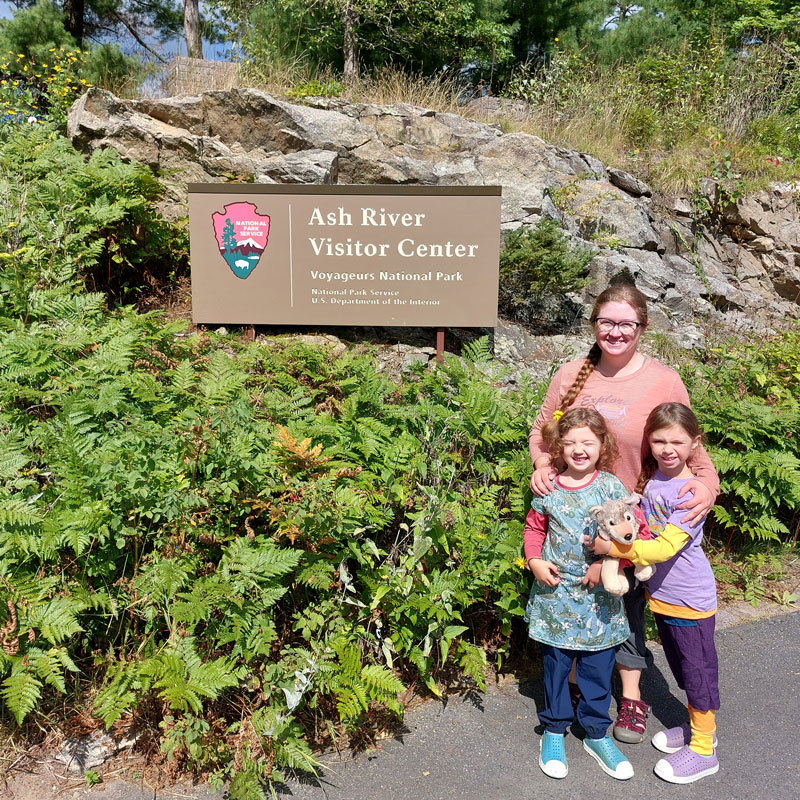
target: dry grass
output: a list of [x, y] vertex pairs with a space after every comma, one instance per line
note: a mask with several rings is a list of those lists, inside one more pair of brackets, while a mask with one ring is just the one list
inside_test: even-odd
[[[656, 192], [665, 195], [686, 195], [696, 190], [702, 177], [710, 174], [736, 184], [737, 191], [753, 191], [776, 181], [800, 180], [800, 168], [793, 159], [767, 160], [771, 153], [752, 139], [752, 121], [787, 112], [792, 93], [785, 91], [786, 79], [795, 80], [780, 49], [764, 49], [757, 64], [747, 60], [736, 61], [725, 73], [725, 92], [719, 95], [686, 87], [676, 89], [674, 102], [658, 95], [661, 105], [650, 101], [639, 80], [639, 64], [602, 68], [568, 56], [529, 76], [528, 85], [533, 94], [524, 110], [501, 108], [495, 111], [459, 104], [460, 86], [455, 78], [433, 78], [408, 74], [397, 68], [386, 68], [364, 75], [350, 85], [341, 84], [341, 77], [330, 69], [311, 73], [301, 62], [266, 66], [242, 65], [239, 85], [261, 89], [278, 96], [313, 82], [323, 85], [330, 96], [339, 96], [350, 102], [383, 105], [407, 104], [462, 115], [501, 125], [505, 131], [524, 131], [553, 144], [592, 154], [606, 164], [629, 171], [649, 183]], [[697, 74], [706, 82], [720, 60], [720, 46], [712, 42], [701, 54], [707, 60], [699, 67], [691, 60], [698, 52], [689, 50], [667, 65], [678, 74], [685, 70], [700, 70]], [[721, 169], [726, 151], [733, 154], [731, 169]]]
[[344, 97], [354, 102], [384, 105], [392, 105], [402, 103], [431, 109], [440, 112], [460, 113], [464, 109], [458, 105], [458, 96], [461, 88], [455, 80], [446, 78], [435, 79], [407, 74], [398, 69], [386, 68], [375, 73], [361, 77], [353, 84], [345, 89]]

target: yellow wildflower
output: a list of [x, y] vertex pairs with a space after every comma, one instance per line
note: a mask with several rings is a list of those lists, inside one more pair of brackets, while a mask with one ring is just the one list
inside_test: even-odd
[[53, 68], [55, 72], [61, 71], [61, 66], [59, 65], [55, 65]]
[[513, 562], [515, 566], [516, 566], [520, 569], [524, 569], [526, 565], [526, 563], [525, 559], [521, 556], [520, 556]]

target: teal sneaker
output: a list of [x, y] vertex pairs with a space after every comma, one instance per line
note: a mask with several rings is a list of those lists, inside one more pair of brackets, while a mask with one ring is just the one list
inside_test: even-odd
[[632, 778], [634, 774], [633, 767], [618, 748], [610, 737], [607, 736], [601, 739], [591, 739], [587, 736], [583, 742], [584, 748], [598, 763], [603, 771], [616, 779], [625, 780]]
[[540, 741], [540, 750], [539, 765], [543, 772], [550, 777], [560, 779], [566, 777], [568, 770], [565, 748], [565, 735], [545, 731]]

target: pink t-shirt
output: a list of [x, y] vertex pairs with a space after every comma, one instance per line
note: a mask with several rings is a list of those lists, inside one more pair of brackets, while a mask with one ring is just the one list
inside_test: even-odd
[[[604, 417], [609, 429], [616, 437], [620, 456], [612, 470], [628, 490], [634, 490], [640, 474], [642, 462], [648, 451], [648, 445], [643, 439], [645, 421], [651, 410], [663, 402], [679, 402], [690, 405], [687, 391], [678, 373], [648, 356], [641, 368], [632, 374], [621, 377], [606, 377], [596, 370], [592, 372], [572, 406], [594, 408]], [[586, 359], [579, 359], [563, 365], [552, 379], [541, 410], [529, 434], [529, 448], [532, 462], [548, 452], [541, 436], [541, 425], [550, 420]], [[707, 452], [700, 446], [689, 463], [690, 469], [716, 496], [719, 492], [719, 479]]]

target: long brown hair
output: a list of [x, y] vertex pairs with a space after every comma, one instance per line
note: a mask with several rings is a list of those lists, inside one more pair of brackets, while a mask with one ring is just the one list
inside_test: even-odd
[[[601, 307], [606, 303], [615, 302], [624, 302], [630, 305], [636, 313], [637, 320], [642, 326], [646, 327], [648, 323], [647, 303], [644, 295], [631, 284], [612, 284], [599, 294], [594, 303], [590, 317], [590, 321], [594, 323]], [[599, 363], [602, 351], [596, 341], [591, 348], [573, 383], [569, 388], [560, 403], [558, 410], [564, 411], [571, 406], [583, 388], [589, 377]]]
[[[643, 439], [649, 442], [650, 435], [656, 431], [674, 426], [680, 426], [690, 438], [694, 439], [703, 433], [696, 416], [690, 408], [680, 402], [667, 402], [655, 407], [649, 414], [644, 426]], [[649, 451], [643, 462], [642, 467], [635, 491], [641, 493], [657, 468], [657, 462]]]
[[575, 428], [588, 427], [597, 437], [601, 442], [600, 455], [596, 466], [597, 470], [610, 471], [619, 456], [616, 440], [613, 434], [608, 430], [605, 419], [596, 410], [587, 408], [577, 407], [564, 412], [559, 418], [552, 420], [544, 425], [541, 430], [543, 438], [554, 461], [562, 455], [563, 449], [563, 439], [569, 431]]

